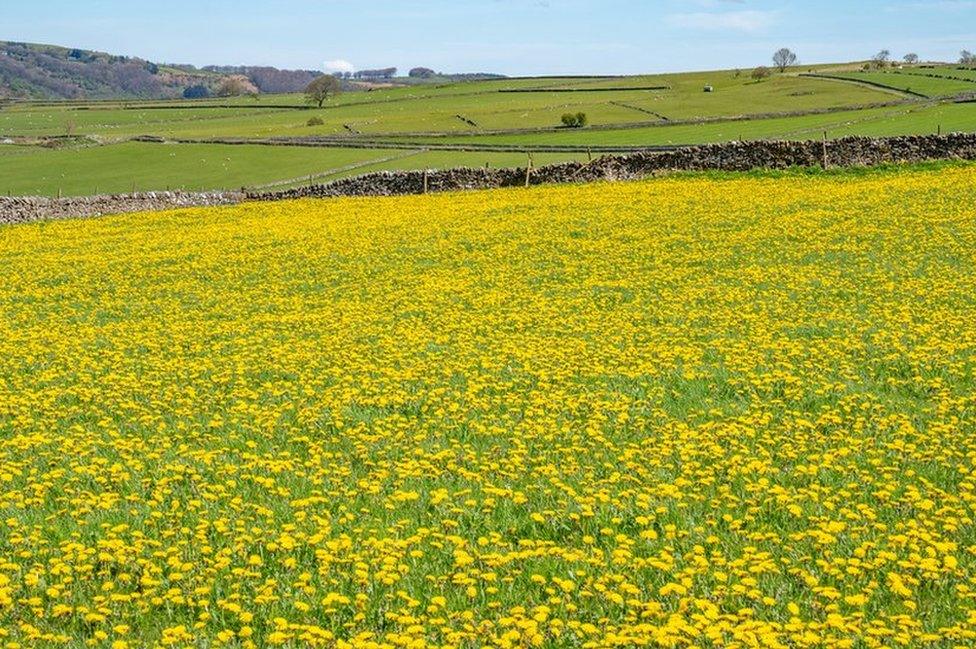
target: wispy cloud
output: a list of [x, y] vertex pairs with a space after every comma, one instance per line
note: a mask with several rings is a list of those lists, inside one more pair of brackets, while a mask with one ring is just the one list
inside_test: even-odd
[[777, 17], [777, 12], [771, 11], [747, 10], [739, 11], [713, 12], [693, 12], [672, 14], [666, 17], [667, 23], [672, 26], [687, 29], [714, 31], [758, 32], [775, 24]]
[[355, 66], [350, 62], [344, 59], [336, 59], [332, 60], [328, 60], [323, 63], [323, 70], [327, 73], [337, 73], [341, 72], [343, 73], [347, 72], [351, 73], [356, 70]]

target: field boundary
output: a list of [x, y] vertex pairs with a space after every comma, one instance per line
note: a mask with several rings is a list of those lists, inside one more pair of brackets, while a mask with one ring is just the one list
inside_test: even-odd
[[639, 153], [621, 156], [605, 156], [589, 162], [569, 162], [537, 168], [491, 169], [460, 168], [440, 171], [378, 172], [339, 180], [328, 184], [308, 186], [280, 192], [247, 192], [247, 200], [267, 201], [348, 196], [386, 196], [580, 182], [636, 180], [664, 172], [685, 171], [718, 171], [741, 172], [759, 169], [780, 169], [822, 167], [866, 167], [895, 163], [914, 163], [937, 160], [976, 160], [976, 134], [959, 134], [881, 138], [850, 137], [829, 141], [760, 141], [723, 143], [680, 148], [671, 151]]
[[612, 92], [635, 91], [662, 91], [671, 90], [672, 86], [632, 86], [628, 87], [596, 88], [573, 87], [565, 88], [558, 87], [554, 88], [539, 87], [535, 88], [522, 88], [500, 89], [495, 92], [508, 94], [525, 93], [571, 93], [594, 92]]
[[801, 73], [797, 76], [813, 78], [827, 79], [852, 83], [866, 85], [920, 98], [927, 99], [935, 99], [937, 98], [910, 90], [887, 85], [876, 82], [863, 79], [851, 78], [838, 75], [834, 75], [817, 73]]
[[830, 141], [760, 141], [714, 144], [619, 156], [609, 155], [587, 162], [572, 162], [532, 168], [485, 169], [460, 168], [436, 171], [426, 170], [369, 173], [328, 183], [277, 191], [214, 192], [198, 194], [167, 192], [68, 198], [0, 197], [0, 223], [15, 223], [51, 219], [196, 206], [228, 205], [245, 201], [274, 201], [304, 198], [328, 198], [346, 196], [389, 196], [427, 193], [602, 181], [634, 180], [675, 171], [715, 171], [742, 172], [760, 169], [781, 170], [793, 168], [863, 167], [944, 160], [976, 161], [976, 133], [956, 133], [947, 135], [905, 136], [886, 138], [849, 137]]

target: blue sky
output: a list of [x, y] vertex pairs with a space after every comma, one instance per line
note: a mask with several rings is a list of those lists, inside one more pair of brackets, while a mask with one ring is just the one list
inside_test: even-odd
[[175, 0], [144, 2], [129, 0], [0, 0], [0, 39], [52, 43], [138, 56], [160, 62], [207, 64], [263, 64], [294, 68], [322, 69], [328, 61], [338, 68], [397, 67], [404, 69], [421, 65], [450, 72], [481, 71], [509, 74], [574, 73], [628, 73], [744, 67], [767, 63], [776, 47], [791, 46], [804, 63], [864, 59], [885, 47], [898, 57], [911, 50], [926, 59], [955, 60], [963, 47], [976, 52], [976, 0], [825, 0], [821, 1], [769, 0], [278, 0]]

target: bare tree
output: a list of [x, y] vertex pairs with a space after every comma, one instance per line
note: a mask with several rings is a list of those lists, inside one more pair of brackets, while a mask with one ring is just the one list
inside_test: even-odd
[[903, 58], [905, 63], [913, 65], [919, 63], [919, 56], [914, 53], [907, 53]]
[[891, 54], [889, 50], [885, 49], [879, 52], [872, 58], [872, 62], [875, 68], [883, 68], [887, 66], [890, 59]]
[[775, 52], [772, 59], [781, 73], [786, 71], [785, 70], [790, 66], [796, 63], [797, 59], [797, 55], [788, 48], [782, 48]]
[[960, 54], [960, 58], [959, 62], [964, 65], [972, 66], [976, 66], [976, 55], [967, 50], [963, 50]]
[[329, 75], [323, 75], [310, 82], [305, 89], [306, 102], [310, 104], [314, 104], [321, 108], [325, 101], [330, 97], [337, 95], [341, 90], [341, 85], [339, 81], [335, 76]]

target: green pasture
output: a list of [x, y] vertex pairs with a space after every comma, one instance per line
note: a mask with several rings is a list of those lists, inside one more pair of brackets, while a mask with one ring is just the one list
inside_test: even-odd
[[882, 131], [887, 135], [935, 133], [940, 127], [943, 132], [976, 130], [976, 104], [907, 104], [895, 106], [790, 117], [682, 124], [606, 130], [586, 129], [539, 133], [441, 138], [427, 140], [460, 144], [506, 144], [523, 146], [536, 145], [633, 146], [675, 145], [738, 140], [773, 139], [808, 139], [821, 137], [824, 131], [832, 138], [848, 135], [875, 135]]
[[[310, 176], [316, 182], [385, 169], [414, 169], [471, 166], [512, 167], [526, 165], [526, 154], [489, 152], [426, 152], [421, 149], [407, 150], [277, 147], [254, 145], [213, 145], [203, 144], [169, 145], [130, 142], [112, 145], [66, 149], [41, 149], [37, 147], [0, 146], [0, 195], [74, 195], [174, 189], [199, 190], [230, 189], [275, 183], [275, 188], [306, 184]], [[586, 157], [586, 154], [534, 154], [534, 164], [539, 165]]]
[[[120, 138], [148, 134], [169, 137], [257, 137], [348, 134], [459, 133], [493, 130], [557, 127], [564, 112], [585, 112], [593, 125], [643, 123], [667, 119], [683, 119], [811, 110], [891, 101], [892, 97], [882, 90], [806, 77], [779, 76], [760, 82], [727, 70], [722, 72], [603, 80], [520, 80], [465, 83], [442, 87], [416, 87], [343, 94], [320, 109], [276, 109], [271, 104], [233, 107], [202, 103], [162, 103], [124, 106], [120, 104], [12, 106], [0, 111], [0, 135], [42, 136], [72, 133]], [[546, 84], [573, 87], [577, 92], [499, 92], [517, 87], [550, 87]], [[600, 84], [638, 86], [669, 85], [671, 90], [640, 90], [598, 91]], [[300, 96], [284, 96], [279, 103], [300, 104]], [[307, 126], [313, 116], [322, 119], [324, 126]], [[705, 84], [714, 87], [714, 93], [703, 92]]]
[[976, 83], [945, 78], [937, 78], [920, 74], [922, 72], [931, 73], [931, 70], [914, 70], [910, 73], [896, 70], [890, 71], [852, 72], [835, 73], [835, 76], [842, 76], [853, 81], [858, 81], [876, 84], [900, 91], [908, 91], [931, 97], [938, 97], [953, 96], [964, 93], [976, 91]]
[[[747, 69], [624, 77], [556, 77], [427, 84], [344, 93], [320, 108], [305, 108], [301, 94], [180, 101], [125, 102], [119, 101], [24, 103], [0, 106], [0, 140], [17, 137], [18, 146], [0, 144], [0, 193], [57, 195], [174, 188], [211, 189], [272, 184], [281, 187], [379, 170], [479, 166], [522, 166], [527, 160], [525, 153], [424, 151], [428, 143], [454, 143], [466, 145], [556, 145], [581, 147], [673, 145], [756, 139], [800, 139], [854, 135], [891, 135], [976, 130], [976, 104], [957, 104], [912, 98], [902, 93], [907, 89], [938, 96], [976, 89], [976, 83], [944, 77], [976, 78], [976, 72], [950, 66], [864, 73], [854, 65], [804, 67], [757, 82]], [[136, 143], [128, 141], [140, 134], [180, 139], [336, 136], [380, 142], [380, 149], [280, 147]], [[27, 145], [39, 138], [69, 134], [87, 136], [104, 146], [54, 149]], [[563, 113], [586, 112], [590, 126], [582, 129], [557, 128]], [[536, 165], [583, 157], [586, 153], [535, 154]], [[843, 76], [851, 81], [801, 76], [804, 71]], [[415, 144], [405, 151], [385, 148], [384, 141]], [[854, 81], [884, 83], [884, 89]], [[311, 118], [319, 118], [324, 124], [309, 126]]]

